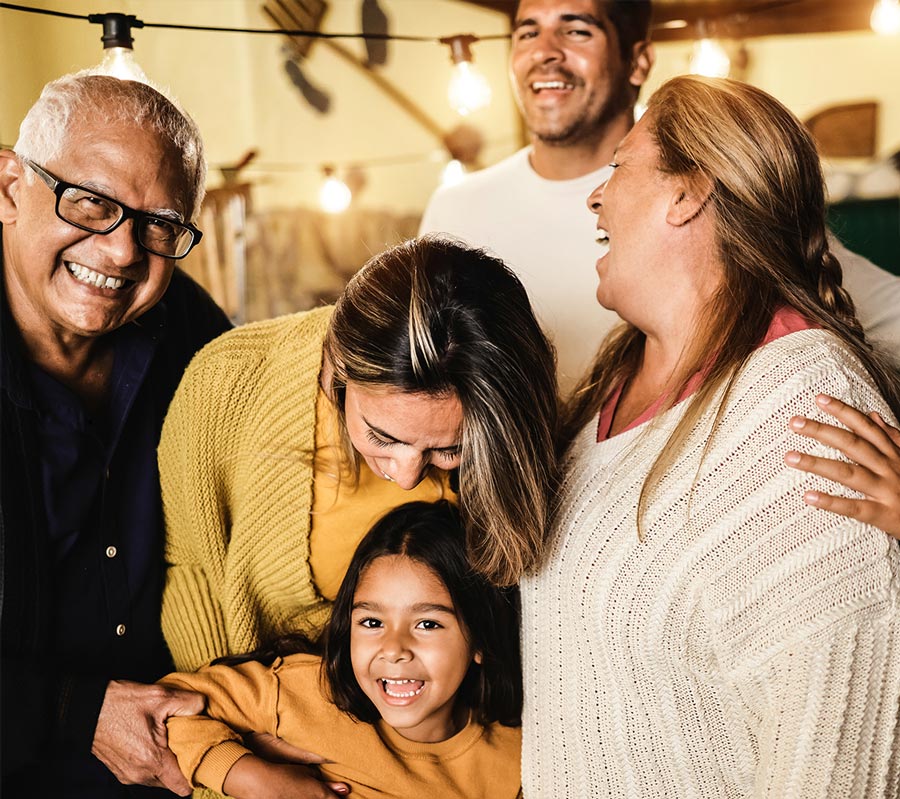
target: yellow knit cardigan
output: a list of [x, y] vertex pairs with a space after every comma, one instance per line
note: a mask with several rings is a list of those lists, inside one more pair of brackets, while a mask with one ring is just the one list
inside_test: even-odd
[[324, 338], [332, 308], [323, 308], [236, 328], [207, 345], [192, 361], [168, 411], [158, 452], [167, 535], [165, 554], [168, 566], [162, 609], [162, 627], [178, 670], [192, 671], [218, 656], [255, 649], [260, 642], [288, 630], [318, 631], [327, 619], [329, 606], [315, 591], [309, 564], [309, 543], [315, 440], [315, 409]]

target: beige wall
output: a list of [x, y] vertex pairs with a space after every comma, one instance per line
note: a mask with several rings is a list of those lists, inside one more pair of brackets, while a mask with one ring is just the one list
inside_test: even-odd
[[[868, 32], [791, 36], [777, 36], [746, 40], [749, 61], [745, 79], [776, 96], [803, 119], [828, 106], [864, 100], [877, 100], [880, 104], [880, 121], [876, 147], [882, 157], [900, 149], [900, 36], [887, 37]], [[649, 93], [667, 79], [686, 71], [690, 56], [691, 44], [674, 43], [657, 45], [657, 63], [647, 87]]]
[[[261, 207], [314, 205], [321, 180], [320, 165], [330, 162], [340, 165], [363, 164], [367, 179], [361, 204], [404, 211], [420, 211], [437, 182], [443, 165], [441, 143], [382, 94], [363, 73], [317, 42], [304, 69], [307, 78], [332, 94], [331, 112], [323, 116], [309, 107], [284, 73], [281, 37], [152, 29], [134, 30], [135, 57], [152, 80], [169, 88], [195, 118], [203, 131], [211, 165], [234, 163], [247, 149], [258, 149], [258, 169], [247, 173], [257, 184], [256, 197]], [[97, 64], [102, 57], [101, 28], [86, 22], [0, 9], [0, 144], [14, 143], [19, 121], [46, 82], [58, 75]], [[463, 121], [445, 101], [451, 66], [448, 47], [429, 43], [390, 42], [388, 63], [381, 73], [414, 99], [446, 131]], [[507, 32], [506, 16], [449, 0], [380, 0], [391, 20], [392, 33], [438, 37], [455, 33], [474, 32], [484, 35]], [[147, 21], [237, 27], [272, 27], [260, 11], [261, 0], [119, 0], [105, 5]], [[515, 149], [518, 132], [516, 111], [506, 86], [506, 41], [479, 42], [474, 49], [477, 64], [495, 87], [493, 104], [467, 119], [485, 136], [484, 161], [494, 161]], [[358, 32], [361, 0], [331, 0], [325, 31]], [[96, 0], [29, 0], [29, 5], [80, 14], [98, 11]], [[342, 42], [361, 57], [365, 50], [362, 41]], [[219, 179], [211, 170], [211, 185]]]
[[[322, 116], [306, 105], [283, 71], [280, 37], [149, 29], [135, 30], [135, 56], [152, 79], [169, 87], [197, 120], [206, 137], [211, 165], [234, 162], [249, 148], [259, 149], [258, 168], [250, 172], [260, 207], [315, 206], [322, 163], [363, 164], [368, 181], [360, 205], [404, 212], [421, 210], [437, 182], [442, 165], [438, 141], [404, 114], [360, 73], [321, 44], [315, 44], [305, 69], [308, 78], [332, 93], [332, 111]], [[863, 33], [768, 38], [749, 41], [750, 62], [747, 79], [776, 95], [802, 117], [831, 104], [862, 99], [878, 99], [882, 105], [878, 148], [883, 155], [900, 147], [900, 41]], [[13, 143], [19, 121], [46, 81], [66, 72], [95, 65], [102, 56], [99, 25], [0, 9], [0, 143]], [[389, 63], [382, 73], [409, 94], [446, 130], [461, 121], [444, 99], [450, 68], [447, 48], [434, 44], [393, 42], [389, 46]], [[492, 34], [506, 31], [506, 17], [451, 0], [380, 0], [392, 20], [392, 33], [436, 36], [465, 32]], [[262, 0], [119, 0], [105, 5], [148, 21], [245, 27], [269, 27], [259, 8]], [[467, 120], [481, 131], [487, 143], [483, 160], [488, 164], [517, 149], [519, 128], [506, 77], [507, 42], [495, 41], [475, 45], [476, 62], [494, 86], [493, 105]], [[690, 44], [658, 45], [658, 60], [648, 90], [686, 69]], [[357, 31], [360, 0], [332, 0], [324, 26], [328, 31]], [[98, 10], [97, 0], [30, 0], [30, 4], [83, 15]], [[362, 55], [363, 43], [350, 41], [344, 45]], [[216, 171], [211, 171], [211, 185], [220, 181]]]

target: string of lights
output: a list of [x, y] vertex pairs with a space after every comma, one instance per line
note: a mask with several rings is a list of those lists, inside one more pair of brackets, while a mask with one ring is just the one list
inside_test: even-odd
[[[414, 42], [438, 44], [448, 44], [446, 40], [456, 37], [443, 37], [381, 33], [348, 33], [315, 31], [302, 29], [280, 28], [249, 28], [190, 25], [171, 23], [156, 23], [143, 21], [129, 15], [130, 27], [200, 31], [208, 32], [295, 36], [316, 39], [351, 39]], [[4, 2], [0, 2], [0, 8], [18, 11], [86, 21], [92, 23], [102, 23], [107, 14], [94, 14], [82, 15]], [[509, 34], [497, 34], [481, 35], [465, 34], [473, 41], [509, 40]]]

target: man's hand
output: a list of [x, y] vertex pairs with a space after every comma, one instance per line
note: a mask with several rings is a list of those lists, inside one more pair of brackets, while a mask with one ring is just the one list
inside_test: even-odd
[[175, 756], [167, 747], [166, 718], [178, 715], [198, 715], [204, 711], [205, 699], [201, 694], [155, 685], [149, 685], [126, 681], [111, 681], [108, 685], [94, 735], [92, 753], [123, 783], [166, 788], [183, 796], [191, 794], [191, 786], [179, 770]]
[[784, 456], [789, 466], [833, 480], [865, 495], [865, 499], [855, 499], [814, 491], [805, 492], [804, 501], [811, 505], [876, 526], [896, 538], [900, 538], [900, 431], [888, 425], [874, 412], [867, 415], [836, 399], [820, 394], [816, 399], [817, 404], [849, 429], [845, 429], [798, 417], [790, 419], [791, 430], [840, 451], [854, 463], [817, 457], [792, 451]]

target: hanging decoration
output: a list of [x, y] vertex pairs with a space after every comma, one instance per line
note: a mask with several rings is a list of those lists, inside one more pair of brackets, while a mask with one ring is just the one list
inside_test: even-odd
[[450, 47], [453, 72], [448, 88], [448, 99], [451, 107], [461, 115], [465, 116], [488, 105], [491, 99], [491, 89], [487, 80], [479, 70], [474, 66], [471, 45], [479, 39], [471, 34], [443, 37], [440, 42]]
[[103, 28], [102, 40], [104, 49], [104, 55], [98, 69], [101, 73], [125, 80], [131, 80], [149, 84], [150, 80], [134, 57], [131, 29], [143, 27], [143, 23], [134, 16], [116, 13], [89, 14], [88, 22], [101, 24]]

